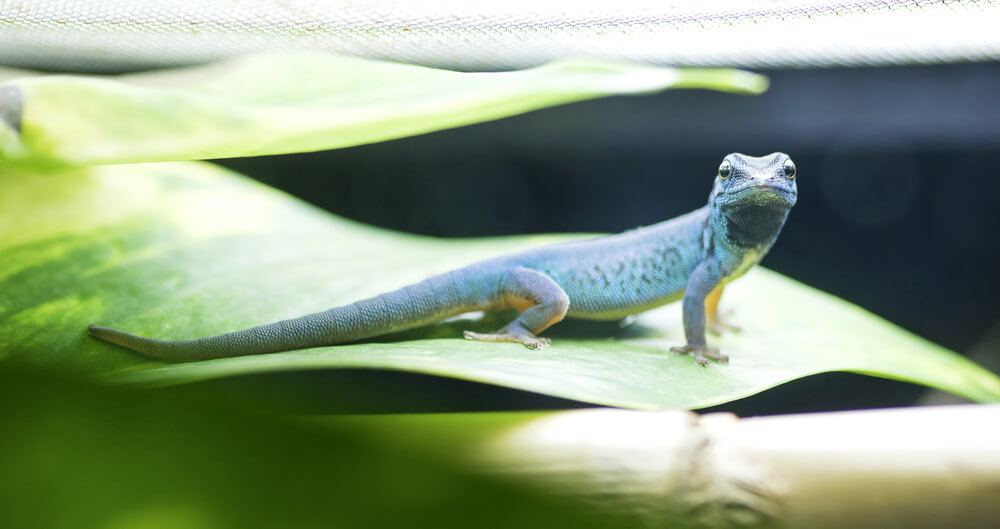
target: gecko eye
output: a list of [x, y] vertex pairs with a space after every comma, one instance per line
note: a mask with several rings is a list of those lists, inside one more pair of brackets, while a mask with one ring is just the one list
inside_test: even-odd
[[786, 160], [783, 167], [784, 174], [789, 180], [793, 179], [796, 175], [796, 168], [794, 164], [791, 160]]
[[725, 179], [729, 177], [731, 172], [731, 165], [728, 160], [724, 160], [720, 165], [718, 171], [718, 175], [721, 179]]

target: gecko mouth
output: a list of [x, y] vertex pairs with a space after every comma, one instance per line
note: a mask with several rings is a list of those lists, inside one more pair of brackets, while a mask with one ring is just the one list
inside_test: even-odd
[[731, 194], [738, 195], [753, 193], [770, 192], [775, 194], [784, 195], [790, 191], [786, 188], [781, 186], [770, 184], [753, 184], [730, 191]]
[[735, 202], [748, 200], [755, 203], [766, 202], [784, 202], [794, 206], [795, 198], [790, 189], [781, 186], [770, 184], [754, 184], [734, 190], [730, 190], [727, 194], [727, 202]]

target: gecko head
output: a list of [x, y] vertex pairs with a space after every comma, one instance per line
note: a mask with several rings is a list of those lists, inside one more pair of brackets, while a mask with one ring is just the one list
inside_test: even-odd
[[763, 157], [756, 157], [735, 153], [726, 156], [719, 167], [709, 203], [719, 222], [725, 226], [727, 237], [730, 241], [741, 246], [757, 246], [773, 242], [797, 198], [796, 173], [795, 165], [786, 153], [777, 152]]
[[791, 208], [795, 203], [797, 194], [795, 165], [787, 154], [777, 152], [763, 157], [756, 157], [733, 153], [725, 157], [719, 166], [712, 194], [713, 202], [721, 206], [749, 199], [754, 202], [775, 202], [774, 206], [779, 206], [783, 203], [787, 204], [786, 208]]

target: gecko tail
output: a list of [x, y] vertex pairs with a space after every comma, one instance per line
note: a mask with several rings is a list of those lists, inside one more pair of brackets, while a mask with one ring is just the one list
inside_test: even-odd
[[92, 324], [88, 326], [88, 333], [93, 336], [102, 340], [132, 349], [143, 346], [147, 339], [133, 334]]
[[184, 351], [190, 348], [183, 347], [194, 340], [180, 341], [168, 341], [144, 337], [114, 329], [91, 324], [87, 327], [90, 335], [101, 340], [114, 344], [151, 356], [171, 360], [189, 360], [200, 359], [190, 355], [185, 355]]
[[[262, 354], [334, 344], [350, 341], [352, 337], [314, 333], [310, 327], [316, 327], [318, 314], [287, 320], [214, 336], [184, 340], [165, 340], [145, 337], [127, 332], [91, 324], [88, 328], [89, 334], [96, 338], [149, 356], [171, 361], [193, 361], [238, 356]], [[339, 308], [327, 312], [343, 310]]]
[[483, 310], [491, 306], [496, 274], [471, 267], [440, 275], [407, 287], [326, 311], [214, 336], [185, 340], [165, 340], [150, 338], [96, 325], [89, 325], [89, 333], [96, 338], [151, 356], [173, 361], [188, 361], [269, 353], [348, 343], [424, 325], [466, 312]]
[[355, 329], [338, 328], [330, 322], [339, 318], [341, 314], [352, 311], [354, 306], [346, 306], [319, 313], [263, 325], [219, 335], [185, 340], [165, 340], [145, 337], [114, 329], [93, 325], [88, 326], [90, 336], [154, 357], [170, 361], [194, 361], [228, 357], [263, 354], [350, 342], [373, 333], [368, 325]]

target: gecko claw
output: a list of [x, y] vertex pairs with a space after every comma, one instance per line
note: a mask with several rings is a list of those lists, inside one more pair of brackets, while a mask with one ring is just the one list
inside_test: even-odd
[[483, 334], [470, 331], [464, 331], [464, 337], [470, 340], [494, 342], [509, 342], [522, 343], [526, 348], [537, 350], [551, 345], [551, 340], [548, 338], [538, 337], [526, 332], [522, 333], [496, 332], [498, 333]]
[[709, 359], [715, 360], [724, 365], [729, 363], [729, 357], [719, 352], [718, 348], [690, 345], [671, 347], [670, 352], [674, 354], [689, 355], [694, 356], [695, 363], [706, 368], [709, 364]]

